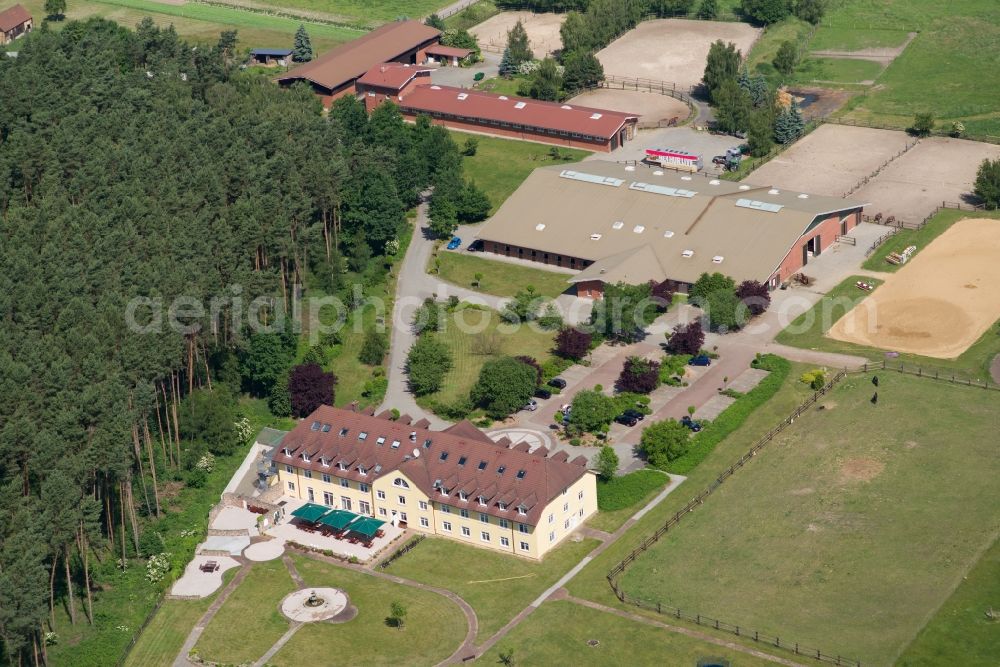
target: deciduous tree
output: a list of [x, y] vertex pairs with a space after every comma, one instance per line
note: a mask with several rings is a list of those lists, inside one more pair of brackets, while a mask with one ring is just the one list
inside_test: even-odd
[[452, 366], [452, 355], [449, 349], [432, 334], [420, 336], [411, 348], [407, 358], [407, 370], [410, 388], [413, 393], [419, 396], [436, 392], [441, 388], [444, 377]]
[[667, 335], [668, 341], [668, 348], [672, 353], [677, 354], [697, 355], [700, 351], [704, 343], [704, 332], [700, 320], [695, 320], [686, 324], [679, 324], [674, 327], [671, 333]]
[[334, 388], [337, 382], [335, 375], [331, 372], [325, 372], [318, 364], [303, 364], [292, 368], [289, 376], [288, 385], [292, 415], [299, 418], [306, 417], [322, 405], [333, 405], [334, 397]]
[[658, 362], [635, 356], [631, 356], [626, 359], [618, 379], [616, 387], [619, 391], [647, 394], [651, 392], [659, 386], [659, 372], [660, 366]]
[[508, 52], [510, 63], [514, 68], [519, 67], [522, 63], [527, 62], [533, 59], [533, 54], [529, 44], [528, 36], [521, 21], [517, 21], [513, 27], [508, 31], [507, 36], [506, 52]]
[[513, 357], [502, 357], [486, 362], [482, 367], [477, 382], [471, 390], [470, 399], [476, 405], [485, 409], [489, 416], [496, 419], [502, 419], [524, 407], [531, 398], [537, 386], [538, 379], [537, 368]]
[[710, 47], [702, 82], [706, 89], [710, 101], [715, 102], [715, 93], [724, 82], [731, 81], [736, 82], [741, 63], [741, 56], [734, 43], [725, 43], [721, 40], [717, 40]]
[[607, 427], [618, 414], [618, 407], [615, 400], [595, 389], [578, 391], [572, 402], [572, 409], [570, 413], [570, 424], [579, 429], [586, 432], [596, 433], [604, 431]]
[[770, 291], [766, 285], [754, 280], [747, 280], [740, 283], [736, 290], [736, 296], [747, 308], [751, 316], [758, 316], [764, 313], [770, 305], [771, 299]]
[[612, 447], [606, 445], [601, 448], [598, 454], [596, 465], [600, 478], [605, 481], [611, 480], [617, 472], [620, 463], [619, 458], [615, 451]]
[[646, 456], [649, 463], [657, 468], [665, 468], [671, 461], [675, 460], [687, 452], [691, 444], [691, 433], [689, 429], [675, 420], [670, 419], [653, 423], [645, 428], [640, 439], [640, 448]]
[[592, 338], [591, 334], [580, 330], [574, 327], [565, 327], [556, 335], [556, 351], [559, 356], [569, 359], [578, 360], [583, 358], [588, 354]]
[[992, 210], [1000, 208], [1000, 159], [992, 160], [986, 158], [979, 166], [974, 186], [974, 194], [981, 199], [985, 207]]

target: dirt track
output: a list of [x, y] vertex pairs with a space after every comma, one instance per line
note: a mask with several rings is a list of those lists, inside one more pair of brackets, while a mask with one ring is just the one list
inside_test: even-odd
[[732, 42], [745, 55], [762, 31], [747, 24], [713, 21], [698, 21], [682, 19], [660, 19], [643, 22], [599, 52], [597, 56], [604, 68], [606, 74], [651, 79], [693, 86], [700, 82], [704, 72], [710, 45], [715, 41]]
[[677, 117], [681, 123], [689, 116], [690, 110], [685, 103], [669, 96], [646, 92], [608, 89], [595, 89], [576, 96], [566, 103], [640, 114], [640, 125]]
[[929, 246], [922, 250], [905, 266], [886, 280], [884, 284], [837, 322], [827, 334], [834, 339], [884, 349], [946, 359], [956, 358], [983, 335], [1000, 317], [1000, 264], [996, 259], [1000, 254], [1000, 221], [993, 219], [966, 219], [956, 223]]
[[542, 58], [551, 52], [563, 48], [559, 31], [566, 14], [556, 14], [552, 13], [538, 14], [527, 11], [515, 11], [513, 12], [502, 12], [468, 30], [479, 40], [480, 44], [501, 47], [506, 46], [507, 32], [520, 20], [525, 28], [531, 46], [536, 58]]
[[[788, 149], [750, 174], [745, 181], [755, 185], [774, 185], [791, 190], [839, 197], [914, 140], [902, 132], [827, 124], [821, 126]], [[860, 200], [862, 195], [854, 192], [852, 199]]]

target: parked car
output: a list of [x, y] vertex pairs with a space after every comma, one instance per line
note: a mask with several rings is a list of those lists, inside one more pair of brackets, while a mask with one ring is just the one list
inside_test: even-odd
[[711, 366], [711, 360], [709, 356], [704, 354], [700, 354], [695, 356], [689, 361], [689, 365], [696, 366]]
[[462, 242], [461, 238], [456, 236], [457, 237], [453, 237], [447, 245], [447, 250], [455, 250], [460, 246]]
[[547, 384], [550, 386], [560, 389], [565, 389], [568, 383], [562, 378], [557, 377], [550, 380]]
[[467, 246], [467, 251], [472, 252], [478, 252], [483, 250], [484, 244], [482, 240], [476, 240], [472, 242]]
[[521, 409], [527, 411], [533, 411], [537, 410], [538, 405], [535, 400], [532, 399]]
[[727, 157], [724, 155], [717, 155], [712, 158], [712, 163], [715, 165], [720, 165], [725, 166], [727, 163]]
[[634, 409], [628, 409], [614, 419], [616, 422], [631, 427], [635, 426], [639, 422], [643, 420], [646, 416], [641, 412]]
[[700, 422], [693, 420], [690, 416], [686, 415], [680, 420], [680, 423], [690, 429], [694, 432], [698, 432], [702, 430], [702, 426]]
[[547, 399], [551, 398], [552, 394], [549, 390], [544, 388], [540, 387], [533, 393], [535, 398], [543, 399]]

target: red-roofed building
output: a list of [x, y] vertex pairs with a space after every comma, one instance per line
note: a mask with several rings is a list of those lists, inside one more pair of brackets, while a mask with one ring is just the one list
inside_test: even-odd
[[29, 12], [21, 4], [17, 4], [0, 12], [0, 45], [6, 45], [22, 35], [31, 31], [33, 27], [33, 19]]
[[396, 63], [385, 63], [373, 67], [357, 80], [355, 86], [357, 94], [364, 97], [366, 109], [369, 113], [384, 100], [391, 100], [399, 104], [400, 99], [416, 86], [423, 85], [430, 85], [431, 81], [430, 75], [434, 68]]
[[443, 65], [447, 65], [458, 66], [461, 61], [469, 57], [473, 52], [473, 50], [455, 47], [445, 46], [439, 44], [427, 48], [425, 52], [428, 58], [428, 63], [439, 62]]
[[301, 422], [274, 447], [272, 460], [278, 474], [272, 478], [286, 496], [371, 516], [427, 534], [442, 536], [473, 545], [537, 560], [571, 534], [597, 511], [596, 478], [583, 456], [570, 461], [564, 451], [550, 457], [543, 447], [530, 452], [526, 446], [511, 448], [492, 441], [469, 422], [461, 422], [443, 431], [430, 431], [424, 422], [410, 423], [406, 416], [395, 420], [360, 412], [323, 406]]
[[634, 137], [638, 118], [636, 114], [501, 95], [475, 90], [444, 86], [415, 86], [397, 97], [403, 115], [412, 119], [421, 114], [429, 115], [434, 123], [457, 129], [597, 151], [610, 152]]

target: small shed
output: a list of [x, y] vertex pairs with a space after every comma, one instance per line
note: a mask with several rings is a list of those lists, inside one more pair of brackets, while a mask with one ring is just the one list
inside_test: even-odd
[[474, 52], [469, 49], [445, 46], [437, 44], [427, 48], [425, 51], [429, 63], [439, 62], [444, 65], [458, 66], [461, 61], [469, 57]]
[[276, 66], [285, 66], [291, 63], [291, 59], [292, 49], [282, 48], [259, 48], [251, 50], [251, 58], [252, 64], [269, 67]]
[[0, 12], [0, 45], [8, 44], [19, 37], [31, 31], [33, 27], [33, 20], [31, 15], [26, 8], [19, 4], [16, 4]]

